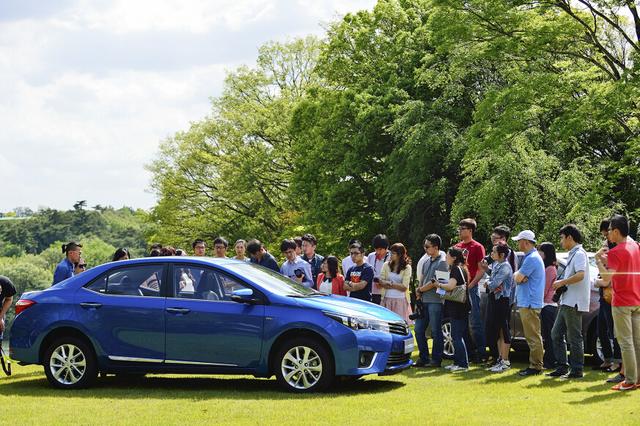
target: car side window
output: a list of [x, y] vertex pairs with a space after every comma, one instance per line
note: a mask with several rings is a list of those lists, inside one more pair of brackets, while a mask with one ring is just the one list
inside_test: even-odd
[[142, 265], [138, 266], [132, 266], [111, 271], [101, 276], [85, 287], [88, 290], [104, 294], [136, 296], [141, 296], [160, 297], [164, 267], [161, 265]]
[[202, 300], [225, 301], [230, 301], [232, 292], [237, 289], [242, 288], [246, 288], [246, 286], [240, 282], [225, 274], [206, 267], [198, 267], [191, 265], [176, 265], [174, 268], [173, 278], [176, 297]]

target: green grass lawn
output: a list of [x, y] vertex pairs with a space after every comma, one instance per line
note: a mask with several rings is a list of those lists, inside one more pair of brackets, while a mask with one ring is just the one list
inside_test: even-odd
[[605, 374], [587, 369], [584, 379], [571, 381], [549, 379], [542, 376], [520, 378], [515, 372], [525, 366], [523, 356], [519, 355], [511, 371], [501, 374], [489, 373], [475, 365], [466, 373], [449, 373], [444, 370], [414, 369], [389, 377], [368, 376], [355, 383], [340, 386], [326, 393], [311, 395], [296, 395], [280, 391], [275, 381], [242, 376], [164, 376], [151, 375], [134, 383], [119, 381], [113, 376], [101, 377], [94, 388], [80, 391], [60, 391], [49, 387], [41, 367], [13, 365], [13, 377], [0, 377], [0, 403], [3, 408], [0, 423], [29, 424], [261, 424], [394, 424], [544, 424], [640, 424], [640, 390], [624, 393], [611, 391], [604, 383]]

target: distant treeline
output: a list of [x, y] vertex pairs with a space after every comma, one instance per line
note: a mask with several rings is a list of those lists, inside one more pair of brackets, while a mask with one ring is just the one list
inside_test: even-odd
[[[110, 261], [116, 247], [128, 247], [134, 256], [143, 256], [146, 249], [145, 235], [150, 233], [150, 226], [145, 223], [147, 212], [124, 207], [119, 209], [97, 206], [87, 210], [85, 201], [78, 201], [71, 210], [63, 211], [48, 208], [22, 215], [23, 220], [0, 220], [0, 274], [9, 277], [16, 286], [19, 295], [26, 291], [42, 289], [51, 286], [54, 268], [64, 257], [61, 248], [61, 244], [75, 239], [83, 244], [83, 256], [89, 268]], [[4, 217], [17, 217], [14, 215], [5, 213]], [[14, 314], [12, 309], [9, 314], [10, 318]]]

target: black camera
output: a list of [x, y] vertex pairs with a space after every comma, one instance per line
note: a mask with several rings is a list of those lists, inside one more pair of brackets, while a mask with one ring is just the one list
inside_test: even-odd
[[295, 269], [294, 272], [295, 276], [299, 278], [303, 276], [304, 274], [302, 270], [300, 269]]
[[415, 309], [414, 313], [413, 313], [408, 316], [410, 320], [422, 319], [425, 318], [425, 314], [422, 303], [418, 301], [415, 305]]
[[569, 289], [565, 286], [561, 286], [563, 287], [559, 287], [555, 292], [552, 298], [553, 302], [557, 303], [560, 301], [561, 295], [567, 291]]

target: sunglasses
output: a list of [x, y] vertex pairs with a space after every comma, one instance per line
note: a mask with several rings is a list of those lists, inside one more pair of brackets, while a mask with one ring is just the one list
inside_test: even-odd
[[79, 264], [78, 267], [84, 269], [86, 269], [87, 265], [85, 264]]

